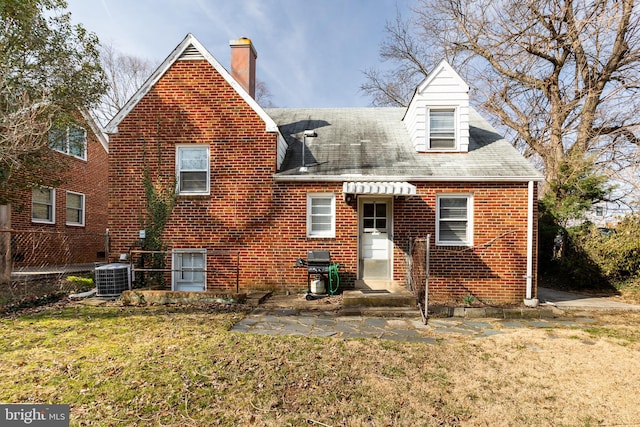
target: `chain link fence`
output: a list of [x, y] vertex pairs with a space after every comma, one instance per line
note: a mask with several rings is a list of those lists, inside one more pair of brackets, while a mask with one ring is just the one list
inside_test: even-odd
[[2, 261], [0, 267], [3, 280], [0, 284], [0, 307], [43, 299], [49, 299], [64, 293], [70, 293], [80, 290], [85, 290], [86, 283], [66, 281], [68, 275], [85, 275], [93, 272], [96, 266], [107, 262], [108, 244], [108, 234], [82, 231], [65, 231], [1, 229], [0, 234], [0, 242]]
[[108, 237], [105, 233], [44, 231], [10, 230], [11, 238], [11, 257], [14, 271], [55, 266], [67, 266], [75, 264], [98, 262], [107, 262], [107, 251]]

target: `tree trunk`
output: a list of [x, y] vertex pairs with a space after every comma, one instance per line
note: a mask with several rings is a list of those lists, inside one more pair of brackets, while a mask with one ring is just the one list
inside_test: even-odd
[[5, 205], [0, 205], [0, 284], [7, 285], [11, 283], [11, 232], [9, 231], [11, 227], [11, 208], [9, 203]]

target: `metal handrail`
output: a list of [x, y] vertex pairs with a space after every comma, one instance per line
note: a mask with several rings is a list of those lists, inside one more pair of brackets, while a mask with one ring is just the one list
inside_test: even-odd
[[[172, 251], [135, 250], [129, 250], [129, 261], [132, 277], [134, 277], [136, 272], [162, 272], [171, 273], [185, 270], [178, 270], [170, 268], [160, 269], [136, 267], [134, 264], [134, 254], [138, 254], [142, 255], [147, 254], [153, 255], [154, 254], [160, 254], [164, 255], [168, 254], [172, 254]], [[223, 250], [215, 249], [213, 250], [207, 250], [207, 255], [236, 255], [236, 292], [239, 292], [240, 259], [240, 255], [241, 251], [237, 250]], [[207, 273], [216, 271], [217, 270], [199, 269], [193, 269], [190, 271]]]

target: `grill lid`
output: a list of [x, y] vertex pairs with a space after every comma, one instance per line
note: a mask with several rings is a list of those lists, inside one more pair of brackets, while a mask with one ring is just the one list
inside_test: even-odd
[[329, 251], [308, 251], [307, 259], [307, 263], [310, 264], [325, 263], [329, 264], [330, 262], [330, 255]]

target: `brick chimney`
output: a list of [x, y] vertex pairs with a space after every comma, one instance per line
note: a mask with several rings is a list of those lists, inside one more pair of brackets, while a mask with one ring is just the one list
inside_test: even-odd
[[249, 94], [253, 98], [255, 98], [255, 73], [257, 54], [250, 39], [244, 37], [239, 39], [230, 41], [231, 51], [231, 74], [242, 86]]

